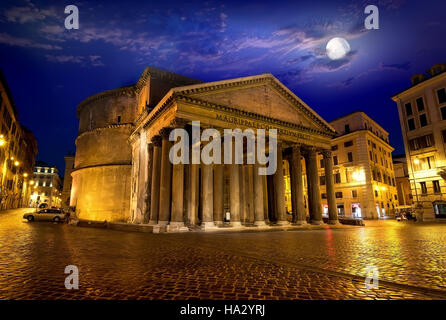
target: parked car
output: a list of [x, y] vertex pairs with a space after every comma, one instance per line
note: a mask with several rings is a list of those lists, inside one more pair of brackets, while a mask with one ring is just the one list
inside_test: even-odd
[[36, 212], [34, 212], [26, 213], [22, 218], [26, 219], [31, 222], [32, 221], [51, 221], [58, 222], [62, 221], [66, 219], [66, 215], [62, 210], [58, 209], [42, 209]]
[[48, 208], [48, 204], [46, 203], [42, 203], [38, 206], [40, 209], [47, 208]]

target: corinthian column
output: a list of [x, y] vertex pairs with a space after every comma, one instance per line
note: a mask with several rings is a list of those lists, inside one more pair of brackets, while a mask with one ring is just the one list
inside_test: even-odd
[[304, 204], [304, 189], [302, 177], [301, 146], [293, 146], [290, 164], [291, 173], [290, 171], [292, 205], [293, 215], [292, 222], [300, 225], [306, 224], [306, 214]]
[[164, 128], [160, 131], [162, 138], [161, 163], [160, 190], [160, 205], [158, 225], [168, 225], [170, 218], [171, 195], [172, 169], [172, 165], [169, 159], [169, 152], [171, 145], [169, 138], [170, 128]]
[[277, 167], [276, 171], [274, 175], [274, 181], [275, 203], [277, 216], [277, 220], [276, 225], [285, 225], [290, 223], [287, 220], [285, 208], [285, 185], [283, 171], [283, 162], [282, 149], [282, 145], [279, 141], [277, 144]]
[[[214, 201], [213, 205], [214, 217], [214, 221], [216, 225], [223, 225], [224, 197], [224, 164], [214, 164], [214, 186], [213, 195]], [[221, 158], [223, 163], [223, 144], [222, 147], [222, 151]]]
[[255, 220], [254, 224], [257, 226], [266, 226], [265, 220], [264, 205], [264, 180], [265, 182], [264, 176], [259, 174], [260, 165], [255, 163], [254, 168], [253, 176], [254, 184], [254, 212]]
[[213, 217], [213, 168], [212, 164], [206, 165], [208, 164], [202, 164], [202, 201], [203, 205], [202, 212], [203, 221], [202, 222], [202, 226], [204, 229], [215, 228]]
[[[171, 220], [168, 227], [168, 231], [178, 232], [181, 231], [188, 231], [188, 228], [185, 227], [183, 214], [184, 202], [184, 163], [179, 163], [177, 164], [173, 164], [172, 173], [172, 183], [173, 189], [171, 193], [172, 197]], [[178, 121], [177, 128], [183, 129], [186, 123]], [[186, 150], [184, 144], [182, 150]], [[186, 143], [183, 139], [183, 144]], [[182, 155], [184, 160], [186, 158]]]
[[232, 162], [229, 166], [230, 170], [230, 222], [233, 227], [241, 227], [240, 216], [240, 174], [239, 165], [235, 163], [235, 143], [232, 143]]
[[145, 187], [145, 196], [144, 198], [146, 206], [146, 209], [144, 213], [144, 223], [148, 223], [150, 219], [151, 203], [151, 194], [152, 182], [153, 152], [153, 144], [149, 143], [150, 144], [147, 144], [147, 181], [145, 181], [146, 186]]
[[160, 136], [156, 136], [152, 138], [153, 150], [153, 155], [152, 174], [151, 185], [150, 218], [149, 224], [153, 225], [157, 224], [159, 216], [159, 203], [160, 177], [161, 155], [161, 145], [162, 145]]
[[309, 146], [307, 156], [305, 157], [307, 172], [308, 192], [310, 219], [310, 224], [322, 224], [322, 215], [320, 194], [319, 181], [317, 166], [316, 148]]
[[336, 205], [334, 185], [333, 170], [332, 156], [330, 150], [324, 150], [323, 152], [325, 172], [326, 188], [327, 199], [328, 207], [329, 218], [328, 223], [331, 224], [337, 224], [338, 222], [337, 210]]

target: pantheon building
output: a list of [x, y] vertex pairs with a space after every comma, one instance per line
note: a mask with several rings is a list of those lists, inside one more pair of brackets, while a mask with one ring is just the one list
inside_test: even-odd
[[[273, 227], [286, 225], [319, 224], [323, 223], [317, 163], [318, 155], [322, 154], [325, 171], [325, 180], [329, 212], [326, 222], [334, 224], [338, 222], [335, 199], [330, 141], [335, 136], [335, 130], [305, 103], [269, 73], [207, 83], [147, 66], [136, 84], [98, 93], [81, 102], [77, 110], [79, 121], [79, 134], [76, 140], [76, 152], [72, 181], [71, 206], [75, 207], [77, 218], [85, 220], [151, 225], [154, 232], [178, 232], [192, 230], [217, 230], [221, 228]], [[277, 169], [273, 175], [259, 175], [258, 164], [172, 164], [169, 158], [169, 151], [174, 143], [168, 139], [172, 129], [181, 128], [190, 133], [192, 121], [199, 121], [201, 130], [212, 127], [223, 133], [223, 129], [266, 129], [266, 135], [272, 128], [277, 130]]]

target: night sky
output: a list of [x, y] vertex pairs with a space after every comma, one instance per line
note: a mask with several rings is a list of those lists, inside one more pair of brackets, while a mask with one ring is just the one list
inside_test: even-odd
[[[91, 95], [101, 91], [135, 83], [146, 66], [153, 66], [206, 81], [212, 81], [271, 72], [327, 121], [356, 110], [363, 110], [389, 132], [391, 145], [395, 148], [394, 155], [404, 151], [396, 104], [389, 98], [394, 94], [409, 87], [411, 74], [424, 72], [434, 64], [446, 62], [446, 1], [390, 0], [360, 1], [223, 1], [144, 1], [140, 3], [131, 1], [15, 1], [1, 1], [0, 8], [0, 63], [18, 108], [20, 121], [34, 132], [38, 141], [39, 152], [37, 159], [57, 165], [63, 176], [64, 162], [63, 157], [70, 150], [74, 151], [78, 127], [76, 108], [81, 101]], [[325, 53], [325, 45], [332, 37], [343, 37], [349, 41], [352, 51], [342, 60], [330, 60]], [[380, 30], [364, 30], [364, 9], [369, 3], [379, 7]], [[78, 5], [80, 25], [78, 30], [64, 29], [65, 5]]]

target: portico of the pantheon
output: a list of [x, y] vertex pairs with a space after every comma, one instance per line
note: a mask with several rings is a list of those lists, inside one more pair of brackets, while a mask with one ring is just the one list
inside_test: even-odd
[[[323, 224], [317, 160], [318, 154], [322, 154], [325, 168], [326, 191], [329, 209], [328, 223], [338, 223], [336, 210], [330, 141], [335, 133], [334, 129], [307, 105], [272, 75], [268, 73], [259, 75], [206, 83], [148, 66], [135, 85], [102, 92], [86, 99], [78, 106], [79, 134], [76, 140], [76, 151], [71, 200], [79, 219], [152, 225], [154, 232], [173, 232], [193, 230], [217, 230], [223, 228], [271, 227], [288, 225]], [[200, 121], [200, 130], [215, 128], [224, 135], [224, 129], [266, 129], [267, 136], [270, 129], [277, 129], [277, 169], [273, 175], [259, 175], [259, 163], [227, 164], [182, 163], [172, 164], [169, 158], [169, 150], [175, 142], [168, 139], [172, 129], [181, 128], [190, 133], [192, 121]], [[290, 172], [291, 208], [285, 208], [285, 168]]]

